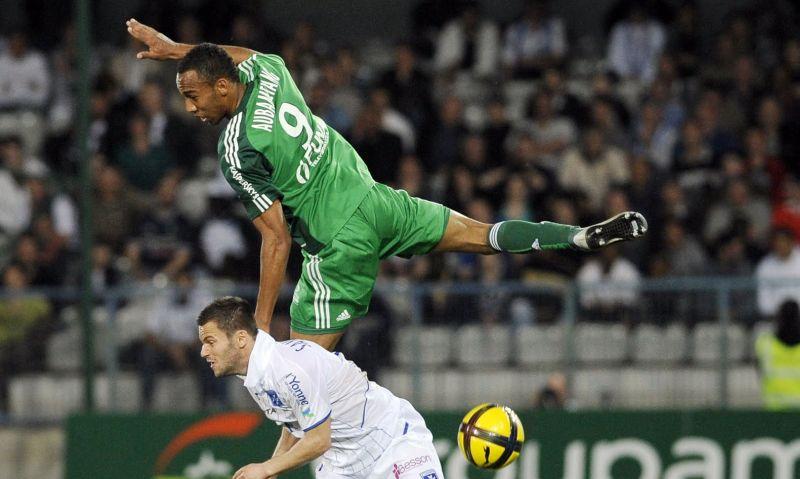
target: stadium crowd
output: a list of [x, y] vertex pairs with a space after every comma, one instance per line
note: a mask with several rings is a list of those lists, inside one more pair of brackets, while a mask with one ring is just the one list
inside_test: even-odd
[[[800, 41], [796, 7], [731, 11], [717, 32], [707, 32], [695, 2], [621, 2], [606, 15], [607, 37], [590, 41], [570, 35], [574, 26], [552, 13], [546, 1], [533, 1], [511, 23], [499, 24], [476, 3], [423, 1], [412, 12], [413, 31], [402, 42], [342, 46], [319, 36], [311, 23], [301, 22], [285, 36], [260, 20], [261, 13], [233, 8], [218, 12], [205, 1], [195, 12], [175, 5], [145, 9], [135, 16], [181, 42], [218, 41], [282, 55], [313, 112], [347, 137], [364, 159], [376, 180], [446, 205], [484, 222], [512, 219], [587, 224], [625, 210], [642, 211], [651, 223], [651, 233], [643, 240], [603, 250], [598, 256], [560, 250], [523, 256], [436, 255], [384, 261], [379, 281], [500, 282], [514, 280], [549, 282], [617, 280], [633, 283], [645, 277], [755, 274], [759, 277], [800, 276], [800, 134]], [[258, 237], [217, 167], [216, 141], [220, 128], [193, 123], [174, 88], [175, 64], [136, 60], [140, 46], [129, 40], [120, 24], [120, 44], [96, 45], [92, 55], [89, 142], [94, 180], [92, 284], [97, 293], [125, 284], [186, 284], [207, 279], [252, 283], [258, 279]], [[6, 33], [0, 40], [0, 266], [6, 292], [79, 283], [78, 156], [74, 137], [77, 71], [74, 24], [64, 23], [55, 35], [37, 36], [33, 26]], [[59, 304], [44, 298], [6, 299], [0, 300], [0, 352], [27, 367], [36, 367], [37, 352], [13, 355], [26, 335], [58, 330]], [[138, 349], [149, 351], [161, 341], [192, 341], [178, 333], [168, 334], [170, 312], [205, 300], [181, 296], [155, 304], [163, 310]], [[636, 304], [637, 292], [631, 288], [582, 295], [580, 305], [601, 315], [613, 315]], [[477, 306], [445, 295], [433, 295], [426, 306], [430, 322], [457, 322]], [[506, 321], [508, 297], [483, 298], [475, 321]], [[372, 315], [377, 322], [393, 320], [404, 306], [390, 297], [375, 297]], [[774, 315], [785, 295], [759, 294], [757, 308], [764, 316]], [[290, 284], [297, 279], [301, 257], [295, 251], [287, 271]], [[179, 348], [161, 348], [174, 363], [186, 363]], [[525, 307], [514, 309], [515, 319], [526, 321]]]

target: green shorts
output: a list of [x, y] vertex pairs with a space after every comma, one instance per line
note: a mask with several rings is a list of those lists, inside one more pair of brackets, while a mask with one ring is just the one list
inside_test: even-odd
[[303, 271], [295, 289], [290, 310], [292, 330], [307, 334], [321, 334], [343, 331], [354, 318], [364, 316], [368, 309], [378, 271], [380, 260], [390, 256], [409, 257], [430, 252], [442, 238], [449, 219], [450, 209], [442, 205], [410, 196], [405, 192], [378, 183], [374, 186], [353, 215], [327, 245], [314, 256], [304, 251]]

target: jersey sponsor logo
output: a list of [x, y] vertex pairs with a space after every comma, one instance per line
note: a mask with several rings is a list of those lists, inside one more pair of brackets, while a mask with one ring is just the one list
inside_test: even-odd
[[435, 470], [429, 470], [422, 472], [420, 475], [421, 479], [438, 479], [438, 476]]
[[430, 455], [425, 455], [421, 456], [418, 456], [403, 462], [399, 463], [395, 463], [393, 468], [393, 472], [396, 478], [400, 478], [398, 477], [405, 472], [412, 470], [420, 466], [431, 462], [431, 458]]
[[306, 407], [301, 411], [303, 416], [310, 419], [315, 417], [315, 414], [312, 412], [310, 407]]
[[272, 132], [274, 123], [275, 111], [274, 97], [279, 85], [279, 77], [273, 73], [263, 69], [259, 74], [262, 81], [259, 83], [258, 99], [255, 105], [251, 126], [253, 128], [260, 129], [268, 132]]
[[351, 316], [348, 310], [346, 309], [345, 309], [336, 317], [336, 321], [344, 321], [351, 318]]
[[270, 400], [270, 401], [274, 407], [285, 407], [285, 405], [280, 399], [276, 391], [272, 390], [267, 390], [266, 392]]
[[299, 405], [308, 405], [309, 402], [301, 387], [300, 383], [295, 374], [290, 374], [285, 377], [288, 379], [287, 384], [291, 390], [292, 394], [297, 398]]

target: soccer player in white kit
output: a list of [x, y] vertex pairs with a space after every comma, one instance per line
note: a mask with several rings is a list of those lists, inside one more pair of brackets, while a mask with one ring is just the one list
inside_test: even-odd
[[304, 340], [276, 341], [267, 333], [257, 329], [249, 302], [237, 297], [225, 297], [214, 301], [201, 312], [198, 318], [199, 336], [202, 343], [201, 356], [208, 361], [216, 377], [237, 375], [244, 379], [244, 385], [267, 417], [282, 426], [282, 433], [272, 457], [265, 462], [246, 465], [234, 474], [233, 479], [267, 479], [320, 458], [315, 468], [315, 477], [322, 479], [443, 479], [442, 468], [424, 420], [408, 401], [395, 396], [388, 390], [368, 379], [365, 373], [339, 353], [332, 353], [313, 342]]

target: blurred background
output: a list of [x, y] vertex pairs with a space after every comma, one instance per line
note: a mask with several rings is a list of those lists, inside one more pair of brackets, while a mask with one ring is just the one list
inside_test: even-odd
[[[647, 238], [589, 254], [565, 251], [516, 256], [437, 255], [384, 261], [368, 317], [354, 321], [339, 348], [379, 382], [424, 411], [465, 411], [479, 402], [498, 401], [522, 411], [642, 411], [752, 410], [800, 408], [800, 261], [800, 26], [796, 4], [784, 0], [512, 1], [375, 0], [312, 2], [183, 0], [170, 2], [114, 0], [93, 3], [78, 21], [71, 2], [0, 0], [0, 412], [0, 477], [64, 477], [65, 419], [73, 413], [208, 414], [256, 407], [236, 379], [215, 382], [200, 363], [194, 318], [210, 298], [227, 293], [255, 298], [260, 239], [220, 173], [215, 148], [220, 128], [191, 121], [174, 86], [175, 64], [136, 60], [142, 47], [129, 39], [123, 21], [132, 16], [181, 42], [234, 44], [282, 56], [313, 112], [344, 135], [361, 154], [376, 180], [443, 204], [484, 222], [518, 219], [586, 225], [622, 211], [640, 210], [651, 223]], [[289, 337], [288, 305], [302, 258], [295, 248], [272, 329], [277, 338]], [[88, 106], [85, 136], [80, 134], [82, 90]], [[90, 48], [81, 47], [79, 31], [88, 20]], [[81, 241], [81, 219], [88, 219], [85, 240]]]

